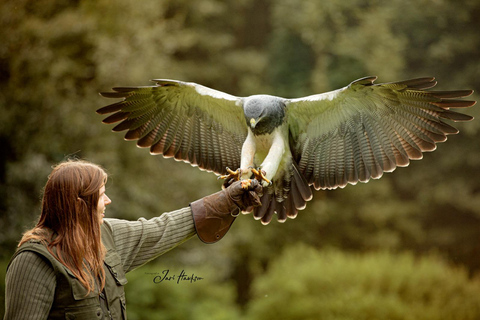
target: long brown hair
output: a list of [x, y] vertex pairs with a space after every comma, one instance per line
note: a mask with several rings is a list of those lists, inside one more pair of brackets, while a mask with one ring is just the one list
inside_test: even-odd
[[105, 249], [101, 241], [100, 219], [97, 209], [99, 198], [99, 190], [106, 183], [107, 175], [104, 169], [97, 165], [83, 160], [68, 160], [55, 166], [47, 181], [43, 194], [41, 215], [38, 222], [34, 228], [26, 232], [20, 242], [19, 246], [28, 241], [34, 239], [39, 240], [46, 245], [48, 250], [54, 257], [71, 271], [89, 292], [93, 292], [95, 287], [95, 280], [98, 279], [101, 291], [105, 284], [105, 273], [103, 267], [103, 262], [105, 254]]

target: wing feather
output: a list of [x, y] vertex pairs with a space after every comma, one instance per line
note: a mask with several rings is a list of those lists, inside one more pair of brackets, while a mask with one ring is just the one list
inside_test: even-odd
[[345, 146], [345, 142], [344, 138], [337, 134], [334, 138], [334, 143], [335, 147], [333, 149], [334, 152], [331, 157], [335, 160], [335, 169], [330, 171], [330, 176], [332, 176], [332, 180], [329, 184], [329, 188], [333, 187], [336, 185], [343, 185], [347, 183], [346, 180], [345, 171], [346, 165], [346, 161], [345, 157], [342, 157]]
[[113, 92], [105, 92], [100, 95], [109, 98], [119, 98], [123, 100], [96, 110], [100, 114], [111, 114], [102, 121], [108, 124], [116, 124], [112, 131], [126, 131], [125, 140], [137, 140], [137, 146], [150, 149], [151, 154], [160, 154], [167, 158], [171, 157], [187, 162], [204, 170], [212, 171], [218, 174], [224, 174], [226, 167], [239, 168], [241, 148], [247, 134], [247, 128], [244, 118], [241, 98], [237, 97], [196, 84], [171, 80], [153, 80], [157, 83], [153, 86], [131, 87], [119, 87], [113, 88]]
[[[359, 172], [357, 169], [358, 165], [355, 160], [358, 159], [357, 141], [354, 138], [354, 132], [348, 130], [348, 134], [345, 138], [345, 147], [347, 163], [346, 172], [346, 176], [347, 182], [354, 184], [359, 180]], [[314, 186], [317, 190], [323, 187], [321, 185]], [[351, 140], [354, 143], [350, 143]], [[329, 187], [332, 188], [334, 187]]]
[[288, 121], [291, 134], [293, 158], [298, 162], [298, 167], [308, 183], [317, 189], [331, 189], [357, 183], [379, 178], [386, 172], [391, 172], [398, 166], [407, 166], [412, 159], [422, 159], [423, 152], [436, 150], [436, 143], [446, 141], [447, 135], [459, 133], [457, 129], [443, 120], [468, 121], [473, 117], [450, 109], [472, 107], [476, 102], [459, 99], [473, 94], [471, 90], [442, 91], [426, 91], [437, 84], [434, 78], [421, 78], [391, 83], [373, 84], [377, 77], [367, 77], [353, 82], [347, 87], [334, 91], [302, 98], [286, 100]]

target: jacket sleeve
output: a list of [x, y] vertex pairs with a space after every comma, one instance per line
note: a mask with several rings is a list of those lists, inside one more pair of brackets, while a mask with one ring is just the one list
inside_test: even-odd
[[104, 219], [107, 228], [111, 231], [114, 240], [116, 252], [120, 255], [125, 273], [137, 268], [179, 245], [195, 235], [195, 230], [191, 211], [188, 207], [182, 209], [163, 214], [160, 216], [148, 220], [141, 218], [136, 221], [131, 221], [116, 219]]
[[51, 265], [35, 253], [26, 251], [19, 254], [12, 262], [6, 274], [5, 303], [5, 320], [28, 320], [47, 319], [52, 305], [53, 304], [56, 284], [56, 279], [54, 271]]

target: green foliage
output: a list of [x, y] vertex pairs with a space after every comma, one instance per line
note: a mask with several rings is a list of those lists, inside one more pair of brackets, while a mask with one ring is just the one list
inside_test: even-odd
[[288, 246], [281, 256], [274, 260], [266, 274], [256, 280], [254, 284], [254, 295], [248, 306], [248, 319], [390, 319], [458, 319], [478, 319], [480, 315], [480, 283], [477, 279], [475, 282], [470, 281], [465, 270], [450, 267], [436, 256], [427, 256], [417, 259], [410, 253], [395, 254], [384, 252], [359, 254], [347, 253], [332, 249], [319, 250], [300, 244]]
[[[128, 274], [128, 284], [126, 288], [127, 307], [129, 319], [137, 320], [162, 319], [174, 320], [193, 319], [231, 320], [239, 319], [240, 313], [238, 308], [235, 304], [235, 290], [232, 283], [222, 282], [214, 268], [196, 267], [185, 268], [181, 267], [165, 267], [165, 264], [157, 265], [152, 263]], [[180, 276], [183, 270], [192, 281]], [[160, 280], [166, 275], [165, 281]]]

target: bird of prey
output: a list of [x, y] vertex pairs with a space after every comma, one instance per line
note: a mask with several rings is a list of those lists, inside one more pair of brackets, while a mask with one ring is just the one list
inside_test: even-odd
[[123, 99], [96, 111], [100, 114], [111, 114], [102, 121], [107, 124], [118, 123], [112, 130], [116, 132], [127, 130], [125, 140], [137, 140], [137, 147], [149, 147], [151, 154], [160, 154], [167, 158], [172, 157], [224, 177], [228, 180], [258, 178], [264, 186], [261, 206], [254, 209], [253, 216], [267, 225], [276, 213], [279, 222], [296, 217], [298, 210], [303, 210], [312, 196], [312, 189], [332, 189], [380, 178], [384, 172], [391, 172], [397, 167], [406, 167], [411, 159], [422, 159], [422, 152], [435, 150], [436, 143], [445, 141], [448, 134], [455, 134], [459, 131], [443, 120], [468, 121], [473, 117], [451, 110], [472, 106], [477, 102], [459, 99], [473, 94], [473, 90], [441, 91], [426, 90], [437, 85], [434, 77], [379, 84], [374, 83], [377, 77], [371, 76], [354, 81], [346, 87], [330, 92], [292, 99], [262, 94], [245, 97], [238, 97], [194, 83], [171, 80], [153, 80], [156, 85], [150, 86], [113, 88], [113, 92], [100, 93], [103, 97]]

